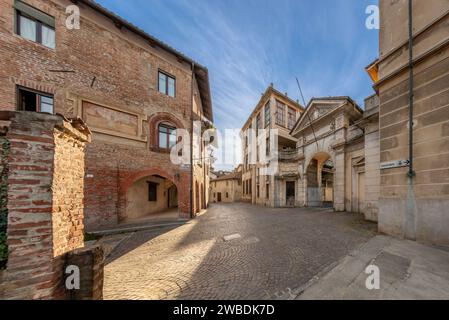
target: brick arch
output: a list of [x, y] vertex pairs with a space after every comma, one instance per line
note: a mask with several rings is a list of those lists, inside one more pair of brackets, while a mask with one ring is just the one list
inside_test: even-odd
[[150, 146], [153, 151], [161, 151], [158, 144], [158, 127], [160, 123], [165, 122], [171, 123], [173, 125], [178, 129], [186, 129], [182, 122], [178, 118], [171, 114], [163, 112], [159, 112], [150, 116], [148, 123], [149, 125], [149, 130], [150, 134], [149, 136]]
[[126, 193], [128, 190], [130, 186], [131, 186], [137, 181], [145, 177], [149, 176], [158, 175], [163, 177], [173, 182], [176, 186], [178, 189], [178, 185], [179, 181], [174, 176], [159, 168], [150, 168], [152, 169], [143, 170], [133, 174], [127, 178], [122, 182], [120, 187], [121, 193]]
[[[120, 202], [119, 209], [120, 207], [118, 219], [121, 220], [126, 219], [127, 215], [126, 209], [128, 201], [128, 191], [131, 186], [136, 182], [141, 179], [147, 177], [157, 175], [161, 176], [171, 181], [176, 186], [178, 194], [178, 199], [185, 197], [184, 192], [185, 192], [184, 188], [181, 188], [180, 180], [180, 176], [177, 176], [177, 174], [173, 175], [160, 168], [152, 168], [132, 173], [121, 181], [120, 184], [119, 200]], [[180, 205], [178, 208], [181, 209]]]

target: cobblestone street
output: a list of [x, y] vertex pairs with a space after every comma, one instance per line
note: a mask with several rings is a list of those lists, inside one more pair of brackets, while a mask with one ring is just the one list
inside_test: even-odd
[[[240, 203], [224, 205], [213, 204], [205, 214], [181, 226], [137, 232], [123, 236], [123, 239], [107, 258], [105, 269], [104, 292], [104, 299], [274, 299], [289, 291], [305, 284], [318, 273], [339, 260], [375, 235], [376, 225], [365, 221], [361, 215], [346, 213], [335, 213], [327, 209], [270, 209]], [[232, 239], [223, 239], [231, 235], [237, 235]]]

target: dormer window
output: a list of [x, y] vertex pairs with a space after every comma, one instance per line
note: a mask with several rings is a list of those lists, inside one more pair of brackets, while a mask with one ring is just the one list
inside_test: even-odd
[[49, 48], [55, 49], [55, 19], [43, 12], [20, 1], [16, 0], [15, 2], [16, 16], [16, 33], [22, 37], [28, 40], [39, 43]]

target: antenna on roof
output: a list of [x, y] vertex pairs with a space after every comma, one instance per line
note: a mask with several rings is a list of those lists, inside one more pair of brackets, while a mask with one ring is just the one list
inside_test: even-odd
[[[315, 142], [317, 146], [317, 152], [319, 148], [319, 147], [317, 139], [310, 115], [307, 111], [309, 110], [305, 110], [305, 115], [306, 113], [314, 136]], [[305, 109], [306, 107], [306, 103], [303, 94], [298, 78], [296, 76], [296, 80], [300, 93]]]

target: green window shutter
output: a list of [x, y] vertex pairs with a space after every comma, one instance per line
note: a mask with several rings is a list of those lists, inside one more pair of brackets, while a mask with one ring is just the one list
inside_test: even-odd
[[17, 0], [15, 0], [14, 4], [14, 8], [19, 11], [32, 17], [49, 26], [53, 28], [55, 28], [55, 18], [39, 10], [28, 5], [21, 1]]

